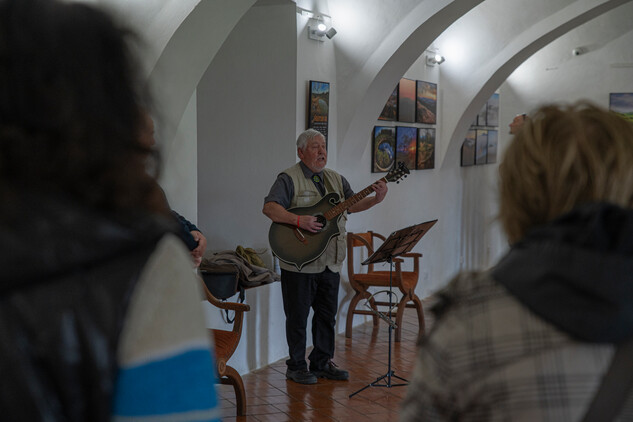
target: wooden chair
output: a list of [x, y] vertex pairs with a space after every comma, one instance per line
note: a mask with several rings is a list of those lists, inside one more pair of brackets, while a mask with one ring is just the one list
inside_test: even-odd
[[[372, 293], [368, 289], [373, 286], [384, 287], [389, 287], [390, 281], [390, 270], [374, 271], [374, 265], [368, 264], [366, 273], [354, 272], [354, 248], [363, 248], [369, 257], [374, 251], [374, 239], [377, 238], [384, 242], [386, 238], [380, 234], [369, 231], [364, 233], [347, 233], [347, 255], [348, 275], [351, 286], [355, 290], [355, 294], [351, 300], [348, 309], [345, 334], [347, 338], [352, 338], [352, 327], [354, 315], [371, 315], [373, 319], [373, 324], [376, 329], [378, 325], [378, 316], [370, 310], [356, 309], [361, 299], [369, 299], [369, 303], [373, 310], [377, 311], [379, 306], [389, 306], [389, 301], [376, 301], [373, 297], [370, 299]], [[418, 253], [407, 253], [393, 259], [392, 286], [394, 293], [400, 292], [401, 299], [397, 305], [396, 318], [395, 341], [400, 343], [401, 339], [402, 320], [405, 308], [415, 308], [418, 316], [419, 330], [419, 336], [423, 336], [425, 329], [425, 323], [422, 304], [415, 292], [419, 274], [419, 261], [423, 254]], [[413, 258], [413, 271], [402, 271], [401, 265], [405, 261], [401, 258]]]
[[244, 313], [250, 310], [250, 306], [248, 304], [233, 302], [223, 302], [214, 297], [203, 282], [202, 283], [207, 301], [216, 307], [222, 310], [230, 310], [235, 312], [232, 331], [216, 329], [208, 329], [214, 340], [217, 375], [220, 383], [226, 385], [232, 385], [234, 389], [236, 397], [236, 406], [237, 416], [244, 416], [246, 413], [246, 397], [244, 385], [240, 374], [232, 367], [226, 364], [235, 351], [241, 338]]

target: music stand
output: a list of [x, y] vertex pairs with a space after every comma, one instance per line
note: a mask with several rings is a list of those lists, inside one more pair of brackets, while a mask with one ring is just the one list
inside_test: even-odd
[[[389, 311], [388, 315], [391, 320], [392, 308], [392, 281], [393, 259], [401, 255], [411, 251], [422, 237], [437, 221], [437, 219], [404, 228], [391, 233], [375, 252], [360, 264], [365, 265], [384, 262], [388, 262], [390, 266], [389, 289]], [[394, 322], [390, 321], [388, 331], [388, 368], [387, 373], [377, 378], [376, 380], [350, 395], [349, 398], [370, 387], [386, 387], [388, 388], [408, 385], [408, 380], [397, 376], [391, 368], [391, 355], [392, 333]], [[392, 384], [392, 378], [396, 378], [407, 383]], [[386, 378], [385, 384], [379, 384], [379, 382]]]

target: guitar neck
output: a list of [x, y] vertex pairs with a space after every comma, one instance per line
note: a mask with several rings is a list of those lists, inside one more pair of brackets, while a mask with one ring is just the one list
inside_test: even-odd
[[[327, 211], [323, 214], [326, 219], [330, 220], [334, 218], [348, 209], [360, 201], [373, 192], [372, 185], [365, 188], [346, 200], [336, 205]], [[376, 183], [382, 180], [387, 183], [386, 178], [382, 178], [375, 182]]]

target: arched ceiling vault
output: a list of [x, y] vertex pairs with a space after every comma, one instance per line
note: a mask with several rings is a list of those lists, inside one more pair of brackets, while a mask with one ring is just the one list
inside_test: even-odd
[[[441, 123], [440, 137], [449, 141], [441, 143], [438, 153], [438, 163], [442, 165], [449, 152], [451, 156], [459, 150], [464, 136], [480, 107], [517, 67], [533, 54], [557, 38], [574, 28], [632, 0], [563, 0], [541, 4], [544, 0], [535, 0], [528, 5], [517, 0], [505, 2], [505, 6], [517, 12], [515, 16], [500, 15], [508, 10], [499, 10], [499, 16], [494, 16], [495, 8], [490, 0], [483, 3], [479, 8], [486, 6], [486, 13], [476, 13], [481, 1], [472, 1], [433, 3], [436, 8], [429, 8], [429, 2], [422, 2], [392, 33], [375, 51], [344, 96], [339, 93], [339, 110], [349, 115], [339, 114], [338, 127], [338, 156], [343, 162], [359, 155], [358, 151], [369, 147], [367, 136], [395, 84], [431, 43], [441, 46], [444, 33], [459, 19], [454, 27], [467, 28], [488, 28], [491, 20], [509, 21], [503, 32], [496, 32], [494, 26], [489, 32], [479, 31], [477, 37], [462, 37], [463, 49], [483, 52], [471, 66], [452, 70], [449, 61], [442, 65], [441, 87], [442, 95], [441, 113], [446, 117]], [[417, 19], [418, 27], [406, 37], [406, 28], [411, 28], [411, 19]], [[533, 20], [528, 24], [513, 25], [512, 21], [519, 21], [528, 17]], [[481, 46], [501, 44], [501, 48], [482, 49]], [[550, 10], [554, 5], [558, 10]]]

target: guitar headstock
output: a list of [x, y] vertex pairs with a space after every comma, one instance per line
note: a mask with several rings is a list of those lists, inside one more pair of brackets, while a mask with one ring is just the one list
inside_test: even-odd
[[402, 178], [406, 178], [410, 173], [409, 169], [408, 169], [404, 163], [400, 161], [395, 165], [385, 177], [388, 182], [394, 182], [398, 183]]

